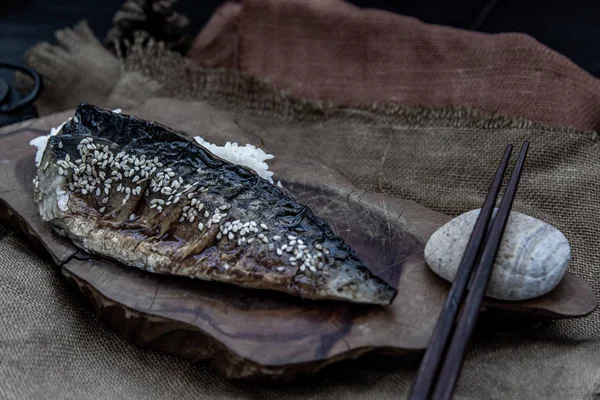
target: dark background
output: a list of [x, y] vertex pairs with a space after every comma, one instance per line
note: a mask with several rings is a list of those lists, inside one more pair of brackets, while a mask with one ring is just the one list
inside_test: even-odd
[[[351, 3], [362, 7], [379, 8], [418, 18], [425, 22], [439, 24], [492, 33], [505, 32], [519, 32], [526, 33], [566, 56], [595, 76], [600, 76], [600, 0], [542, 1], [504, 0], [398, 0], [394, 1], [372, 0], [355, 0]], [[58, 29], [73, 25], [85, 18], [101, 40], [112, 25], [112, 17], [124, 0], [0, 0], [0, 58], [21, 63], [23, 53], [39, 41], [54, 41], [53, 32]], [[189, 34], [194, 35], [199, 31], [222, 1], [212, 0], [181, 0], [174, 7], [191, 19]]]

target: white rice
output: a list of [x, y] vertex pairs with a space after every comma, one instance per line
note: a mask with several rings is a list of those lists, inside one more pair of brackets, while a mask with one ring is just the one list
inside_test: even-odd
[[265, 151], [250, 144], [244, 146], [240, 146], [235, 142], [228, 142], [223, 146], [216, 145], [205, 140], [198, 135], [193, 138], [201, 145], [217, 156], [235, 164], [245, 166], [255, 171], [259, 176], [273, 184], [273, 172], [269, 171], [269, 167], [266, 161], [274, 158], [274, 155], [265, 153]]
[[[269, 171], [269, 167], [266, 161], [274, 158], [274, 155], [265, 153], [265, 151], [250, 144], [244, 146], [240, 146], [235, 142], [228, 142], [223, 146], [219, 146], [208, 142], [198, 135], [193, 138], [200, 144], [219, 157], [236, 164], [248, 167], [253, 170], [262, 178], [273, 184], [274, 182], [272, 178], [273, 172]], [[70, 118], [58, 126], [52, 129], [48, 135], [38, 137], [30, 141], [30, 145], [38, 147], [35, 159], [36, 167], [40, 165], [49, 137], [58, 134], [66, 122], [72, 119]], [[117, 114], [121, 113], [121, 109], [116, 109], [112, 111]], [[277, 186], [281, 187], [281, 184], [278, 180]]]

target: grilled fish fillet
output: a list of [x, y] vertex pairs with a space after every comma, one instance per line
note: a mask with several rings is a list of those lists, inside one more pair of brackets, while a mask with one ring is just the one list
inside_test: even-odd
[[306, 206], [298, 203], [288, 194], [259, 176], [251, 169], [224, 161], [191, 139], [157, 123], [115, 113], [83, 103], [56, 136], [50, 137], [37, 173], [34, 197], [43, 220], [50, 222], [59, 234], [69, 237], [75, 245], [91, 253], [155, 273], [224, 282], [255, 289], [269, 289], [311, 299], [332, 299], [352, 302], [386, 305], [391, 303], [397, 291], [370, 272], [354, 251]]

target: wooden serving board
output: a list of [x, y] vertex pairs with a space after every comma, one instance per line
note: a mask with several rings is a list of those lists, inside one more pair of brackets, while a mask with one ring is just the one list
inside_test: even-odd
[[[390, 307], [356, 305], [342, 302], [304, 300], [278, 293], [240, 288], [230, 285], [153, 274], [90, 256], [74, 247], [70, 241], [55, 234], [40, 218], [32, 198], [35, 148], [28, 144], [31, 139], [46, 132], [65, 119], [65, 115], [33, 121], [0, 130], [0, 217], [27, 235], [33, 245], [49, 254], [65, 277], [80, 291], [106, 326], [133, 343], [161, 350], [195, 362], [208, 359], [227, 377], [288, 378], [311, 373], [339, 360], [353, 358], [371, 352], [402, 354], [426, 349], [450, 285], [433, 274], [424, 263], [423, 248], [430, 235], [450, 218], [412, 202], [357, 190], [337, 173], [319, 164], [280, 156], [276, 171], [283, 184], [299, 201], [307, 204], [355, 249], [371, 270], [398, 288], [398, 296]], [[558, 288], [541, 298], [522, 302], [486, 301], [485, 307], [544, 318], [570, 318], [583, 316], [593, 311], [598, 304], [589, 284], [568, 272]]]

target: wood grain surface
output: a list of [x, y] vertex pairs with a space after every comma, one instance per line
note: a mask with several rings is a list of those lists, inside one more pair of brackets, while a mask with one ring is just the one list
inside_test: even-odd
[[[314, 372], [336, 361], [357, 357], [368, 352], [381, 352], [398, 355], [426, 348], [450, 285], [433, 274], [425, 264], [422, 250], [430, 235], [451, 218], [408, 201], [357, 190], [339, 174], [315, 162], [282, 157], [277, 164], [276, 174], [286, 188], [300, 201], [308, 205], [354, 248], [372, 271], [398, 288], [398, 296], [390, 307], [366, 306], [340, 302], [305, 300], [279, 293], [241, 288], [232, 285], [153, 274], [90, 256], [74, 247], [72, 243], [54, 233], [49, 225], [41, 220], [32, 198], [35, 148], [28, 145], [31, 139], [44, 133], [62, 121], [69, 114], [60, 114], [0, 130], [0, 217], [26, 234], [36, 248], [48, 252], [65, 277], [80, 291], [106, 326], [137, 345], [151, 347], [196, 362], [209, 359], [226, 377], [287, 379]], [[523, 302], [505, 302], [486, 299], [485, 306], [514, 316], [544, 318], [572, 318], [586, 315], [595, 309], [597, 302], [589, 284], [568, 272], [558, 288], [543, 297]]]

